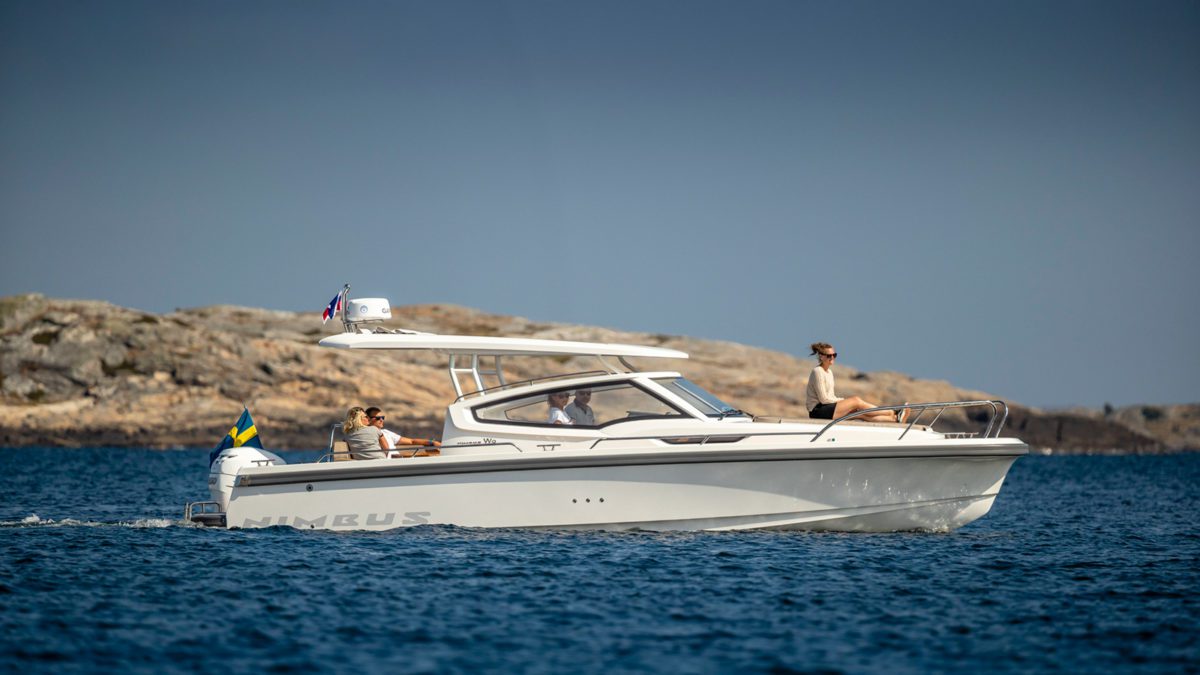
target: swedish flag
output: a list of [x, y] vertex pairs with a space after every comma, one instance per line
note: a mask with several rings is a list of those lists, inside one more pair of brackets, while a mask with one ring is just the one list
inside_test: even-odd
[[263, 447], [259, 438], [256, 426], [247, 408], [244, 407], [243, 412], [238, 419], [235, 425], [228, 433], [220, 443], [210, 454], [210, 467], [223, 450], [236, 447], [250, 447], [262, 449]]

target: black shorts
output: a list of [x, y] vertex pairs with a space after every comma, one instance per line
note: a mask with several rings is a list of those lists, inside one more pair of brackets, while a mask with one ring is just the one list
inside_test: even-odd
[[830, 404], [817, 404], [809, 413], [809, 417], [816, 419], [833, 419], [834, 414], [836, 407], [836, 403], [832, 403]]

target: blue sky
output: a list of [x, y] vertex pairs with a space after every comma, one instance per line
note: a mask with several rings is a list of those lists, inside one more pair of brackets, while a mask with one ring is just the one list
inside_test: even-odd
[[398, 304], [447, 302], [538, 319], [737, 341], [803, 355], [815, 339], [833, 342], [847, 364], [937, 378], [1041, 407], [1200, 401], [1200, 272], [1200, 5], [1193, 2], [253, 2], [0, 2], [0, 292], [100, 299], [152, 311], [227, 303], [318, 312], [343, 282]]

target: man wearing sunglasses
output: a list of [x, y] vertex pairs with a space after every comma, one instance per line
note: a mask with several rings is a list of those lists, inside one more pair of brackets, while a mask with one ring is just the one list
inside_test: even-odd
[[384, 445], [386, 449], [399, 449], [399, 446], [407, 446], [440, 447], [440, 442], [432, 439], [414, 438], [408, 438], [384, 428], [385, 415], [379, 407], [369, 407], [365, 412], [369, 425], [377, 427], [381, 432]]
[[596, 426], [594, 413], [589, 404], [591, 397], [591, 389], [579, 389], [575, 391], [575, 397], [573, 402], [567, 405], [564, 411], [567, 416], [572, 420], [573, 424], [583, 426]]

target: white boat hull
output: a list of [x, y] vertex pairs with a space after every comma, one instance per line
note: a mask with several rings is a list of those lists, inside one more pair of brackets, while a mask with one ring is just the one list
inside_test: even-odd
[[474, 471], [467, 465], [441, 472], [446, 458], [427, 458], [424, 474], [371, 476], [410, 468], [415, 460], [356, 462], [354, 477], [334, 465], [295, 474], [282, 483], [262, 484], [253, 476], [234, 487], [226, 512], [226, 526], [243, 528], [289, 526], [305, 529], [378, 530], [424, 524], [493, 528], [700, 530], [780, 529], [880, 532], [908, 530], [952, 530], [985, 515], [991, 507], [1012, 462], [1026, 450], [1019, 442], [1001, 447], [977, 447], [964, 454], [911, 453], [906, 456], [824, 458], [797, 458], [794, 451], [761, 452], [744, 462], [729, 453], [712, 452], [679, 463], [644, 455], [637, 464], [575, 466], [586, 459], [559, 457], [544, 463], [546, 468]]

